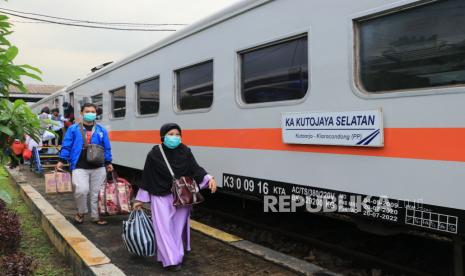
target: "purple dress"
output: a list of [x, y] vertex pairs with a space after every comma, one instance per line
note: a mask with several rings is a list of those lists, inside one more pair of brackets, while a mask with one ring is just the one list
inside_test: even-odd
[[[178, 207], [173, 206], [173, 196], [170, 194], [163, 196], [152, 195], [140, 188], [135, 199], [138, 201], [145, 202], [151, 202], [152, 221], [154, 226], [157, 248], [157, 253], [156, 255], [157, 261], [162, 262], [164, 267], [182, 263], [184, 254], [184, 250], [190, 251], [190, 226], [189, 222], [191, 207], [192, 206]], [[212, 176], [207, 174], [199, 185], [200, 189], [208, 187], [208, 183]]]

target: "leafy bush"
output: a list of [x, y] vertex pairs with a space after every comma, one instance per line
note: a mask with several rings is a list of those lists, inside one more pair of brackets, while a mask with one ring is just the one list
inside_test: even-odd
[[24, 92], [28, 92], [22, 80], [22, 77], [29, 77], [37, 80], [41, 80], [38, 75], [42, 72], [38, 69], [26, 64], [22, 65], [17, 65], [13, 63], [18, 54], [18, 48], [10, 43], [7, 36], [13, 33], [7, 16], [0, 14], [0, 98], [4, 98], [0, 100], [0, 161], [3, 160], [5, 150], [9, 148], [14, 139], [24, 140], [24, 134], [31, 136], [34, 140], [39, 141], [40, 122], [36, 115], [31, 110], [25, 102], [21, 100], [16, 100], [14, 104], [8, 100], [9, 92], [9, 87], [15, 87]]
[[18, 253], [7, 256], [0, 257], [0, 276], [23, 276], [32, 275], [34, 270], [37, 265], [33, 257], [29, 257], [24, 255], [24, 253]]
[[38, 69], [29, 65], [15, 65], [13, 61], [17, 56], [19, 51], [17, 47], [11, 44], [5, 36], [12, 34], [11, 25], [8, 21], [8, 17], [6, 15], [0, 14], [0, 87], [0, 96], [8, 97], [8, 87], [13, 86], [17, 87], [24, 92], [28, 92], [21, 79], [22, 76], [26, 76], [38, 80], [42, 79], [37, 75], [42, 72]]
[[8, 138], [24, 140], [24, 135], [27, 134], [36, 141], [40, 141], [40, 132], [41, 124], [40, 120], [23, 100], [17, 100], [13, 103], [6, 99], [0, 99], [0, 148], [9, 148], [13, 140]]
[[4, 210], [6, 207], [6, 202], [2, 199], [0, 199], [0, 212]]
[[21, 235], [20, 222], [17, 214], [6, 209], [0, 211], [0, 253], [6, 253], [4, 254], [12, 253], [16, 252], [20, 244], [21, 239]]

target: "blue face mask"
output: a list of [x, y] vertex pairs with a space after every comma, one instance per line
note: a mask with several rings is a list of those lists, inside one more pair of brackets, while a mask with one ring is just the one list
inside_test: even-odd
[[86, 121], [90, 122], [95, 120], [96, 118], [96, 113], [84, 113], [83, 119]]
[[164, 138], [164, 142], [163, 140], [164, 145], [171, 149], [173, 149], [180, 145], [181, 143], [181, 137], [179, 136], [170, 135], [166, 135]]

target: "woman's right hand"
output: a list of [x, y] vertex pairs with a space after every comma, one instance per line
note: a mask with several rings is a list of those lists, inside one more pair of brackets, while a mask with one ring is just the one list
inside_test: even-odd
[[138, 209], [142, 208], [143, 204], [143, 202], [137, 201], [135, 203], [134, 201], [133, 208], [134, 209]]

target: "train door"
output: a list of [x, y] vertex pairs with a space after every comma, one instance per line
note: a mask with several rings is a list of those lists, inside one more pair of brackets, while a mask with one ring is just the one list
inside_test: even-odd
[[69, 95], [68, 100], [69, 98], [69, 104], [74, 107], [74, 92], [70, 92]]
[[59, 97], [56, 97], [53, 101], [53, 108], [57, 108], [60, 109], [60, 102]]

